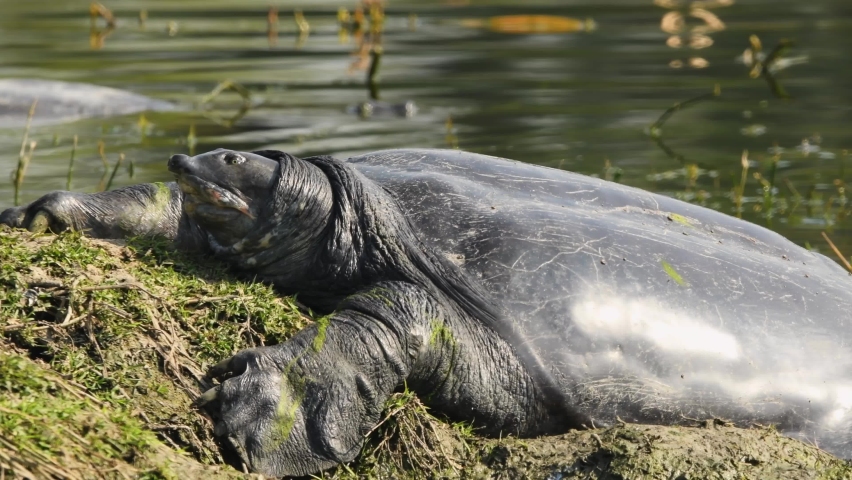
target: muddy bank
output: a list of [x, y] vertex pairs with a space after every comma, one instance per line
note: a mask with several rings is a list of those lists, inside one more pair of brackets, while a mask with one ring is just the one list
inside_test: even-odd
[[[300, 311], [293, 299], [279, 297], [267, 286], [238, 280], [217, 264], [169, 251], [162, 245], [143, 240], [123, 244], [88, 240], [78, 235], [40, 236], [0, 230], [0, 429], [0, 476], [16, 478], [246, 478], [232, 456], [212, 436], [211, 423], [191, 405], [195, 396], [212, 386], [203, 376], [209, 366], [245, 347], [280, 343], [310, 322], [309, 312]], [[627, 425], [536, 439], [485, 439], [475, 436], [475, 427], [436, 420], [414, 396], [403, 391], [388, 401], [386, 420], [373, 431], [358, 461], [322, 474], [323, 478], [586, 478], [633, 479], [750, 478], [829, 479], [852, 478], [851, 466], [810, 445], [780, 436], [770, 428], [738, 429], [713, 420], [686, 427]]]

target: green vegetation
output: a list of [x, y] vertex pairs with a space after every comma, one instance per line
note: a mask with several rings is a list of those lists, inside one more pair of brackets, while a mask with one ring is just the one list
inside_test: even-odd
[[[292, 299], [278, 296], [268, 285], [239, 281], [217, 264], [167, 250], [163, 244], [136, 238], [125, 245], [87, 239], [75, 233], [52, 236], [0, 230], [0, 427], [0, 475], [4, 478], [246, 478], [227, 463], [212, 435], [211, 423], [191, 405], [197, 395], [213, 386], [203, 378], [206, 368], [244, 348], [281, 342], [311, 322], [296, 307]], [[781, 436], [771, 429], [737, 429], [712, 420], [693, 427], [626, 425], [533, 439], [485, 439], [476, 436], [476, 424], [456, 423], [434, 417], [411, 390], [405, 389], [389, 398], [381, 422], [369, 432], [359, 459], [319, 475], [331, 479], [378, 478], [557, 478], [723, 478], [840, 479], [852, 476], [851, 466], [809, 445]], [[289, 433], [293, 409], [303, 398], [297, 387], [279, 409], [282, 434]], [[450, 345], [456, 341], [443, 324], [435, 322], [430, 340]]]
[[[280, 342], [309, 322], [297, 309], [292, 299], [281, 298], [268, 286], [231, 280], [221, 267], [196, 261], [148, 240], [133, 240], [128, 247], [87, 240], [76, 234], [45, 236], [0, 232], [0, 328], [5, 332], [0, 344], [3, 384], [13, 395], [1, 395], [0, 434], [7, 442], [0, 449], [31, 452], [34, 458], [52, 459], [59, 452], [72, 452], [91, 469], [118, 462], [128, 469], [161, 464], [155, 457], [187, 451], [201, 464], [223, 463], [218, 447], [212, 439], [209, 422], [191, 407], [192, 400], [209, 386], [202, 377], [207, 367], [243, 348]], [[19, 431], [26, 424], [32, 424], [31, 430]], [[95, 423], [88, 427], [84, 417]]]
[[330, 316], [323, 316], [316, 319], [315, 321], [317, 325], [317, 333], [313, 340], [312, 345], [314, 351], [318, 353], [322, 348], [325, 342], [326, 337], [326, 333], [330, 318]]
[[0, 469], [10, 478], [81, 478], [106, 477], [175, 479], [196, 476], [207, 478], [234, 478], [236, 472], [218, 467], [206, 466], [194, 461], [180, 449], [172, 448], [160, 439], [152, 426], [148, 426], [129, 409], [105, 403], [74, 382], [48, 369], [42, 364], [17, 353], [0, 352]]
[[664, 260], [661, 260], [661, 264], [663, 268], [666, 273], [670, 277], [679, 285], [683, 287], [689, 286], [686, 282], [678, 272], [674, 268], [671, 264]]
[[685, 226], [693, 226], [691, 219], [675, 213], [669, 213], [666, 217], [670, 220]]
[[445, 344], [455, 349], [456, 342], [451, 329], [442, 321], [434, 318], [431, 323], [431, 330], [429, 342], [429, 346], [436, 347], [441, 345], [439, 344]]
[[401, 392], [393, 394], [386, 404], [384, 417], [369, 433], [370, 440], [362, 451], [358, 460], [351, 465], [343, 465], [324, 473], [321, 478], [344, 480], [367, 478], [389, 478], [408, 479], [431, 478], [456, 478], [462, 476], [466, 464], [478, 464], [477, 458], [469, 455], [471, 451], [468, 443], [477, 441], [469, 428], [455, 428], [433, 416], [413, 392], [406, 388]]

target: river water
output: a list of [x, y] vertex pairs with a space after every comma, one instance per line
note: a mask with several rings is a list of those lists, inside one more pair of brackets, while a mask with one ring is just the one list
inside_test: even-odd
[[[275, 147], [298, 155], [329, 154], [341, 157], [391, 147], [459, 148], [600, 176], [720, 210], [777, 230], [798, 243], [834, 256], [820, 233], [825, 230], [847, 257], [852, 254], [852, 212], [844, 187], [850, 176], [852, 77], [848, 49], [852, 42], [852, 4], [846, 0], [655, 0], [517, 1], [484, 0], [388, 1], [380, 34], [339, 29], [338, 8], [351, 12], [358, 4], [351, 1], [256, 1], [120, 0], [106, 3], [118, 20], [112, 32], [101, 19], [91, 28], [88, 1], [2, 0], [0, 22], [0, 77], [41, 78], [92, 83], [124, 89], [176, 103], [177, 111], [36, 126], [28, 134], [37, 144], [22, 185], [21, 201], [29, 201], [48, 191], [65, 188], [74, 135], [78, 140], [70, 188], [81, 192], [102, 189], [120, 154], [125, 155], [111, 186], [170, 179], [165, 162], [171, 154], [201, 152], [220, 147], [245, 150]], [[24, 128], [0, 128], [0, 208], [13, 204], [13, 185], [5, 176], [16, 168]], [[369, 116], [360, 105], [371, 97], [366, 78], [375, 46], [382, 51], [375, 89], [381, 101], [398, 106], [417, 105], [409, 118], [377, 106]], [[201, 106], [203, 97], [226, 78], [241, 84], [251, 93], [248, 112], [233, 122], [244, 101], [230, 91]], [[761, 76], [748, 57], [768, 53], [786, 39], [796, 43], [770, 64], [770, 77]], [[660, 129], [650, 128], [670, 106], [702, 95], [706, 97], [671, 115]], [[278, 9], [277, 35], [268, 35], [269, 3]], [[293, 12], [300, 9], [310, 31], [301, 35]], [[97, 151], [102, 141], [106, 164]]]

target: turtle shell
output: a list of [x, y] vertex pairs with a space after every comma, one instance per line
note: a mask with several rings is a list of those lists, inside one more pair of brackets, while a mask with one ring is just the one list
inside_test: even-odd
[[457, 264], [469, 276], [478, 280], [506, 312], [504, 319], [522, 342], [529, 345], [572, 403], [602, 425], [620, 420], [655, 423], [680, 423], [719, 417], [739, 424], [772, 423], [789, 435], [812, 440], [837, 455], [852, 456], [852, 277], [828, 257], [804, 249], [772, 231], [725, 214], [646, 191], [574, 173], [477, 154], [437, 150], [389, 150], [350, 158], [347, 162], [391, 193], [423, 243]]

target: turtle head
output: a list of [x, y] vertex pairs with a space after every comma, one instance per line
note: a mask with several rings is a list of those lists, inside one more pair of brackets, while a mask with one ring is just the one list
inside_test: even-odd
[[209, 245], [216, 254], [227, 258], [234, 266], [259, 271], [260, 267], [278, 262], [286, 266], [271, 267], [279, 276], [282, 270], [297, 272], [308, 265], [330, 218], [332, 207], [332, 194], [329, 180], [322, 171], [310, 162], [280, 151], [265, 150], [248, 153], [220, 149], [195, 156], [173, 155], [167, 163], [184, 195], [183, 208], [187, 215], [208, 234]]
[[192, 157], [183, 154], [174, 155], [169, 159], [168, 168], [175, 175], [177, 183], [184, 194], [184, 210], [197, 223], [212, 236], [218, 244], [224, 247], [232, 245], [245, 237], [257, 227], [260, 210], [270, 201], [280, 162], [254, 153], [219, 149]]

